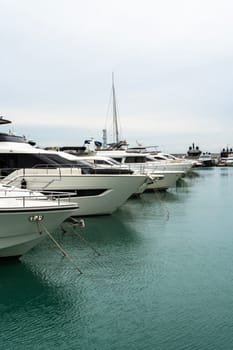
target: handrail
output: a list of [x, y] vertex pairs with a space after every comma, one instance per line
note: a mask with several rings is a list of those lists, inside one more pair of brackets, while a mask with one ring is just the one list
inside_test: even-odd
[[[4, 207], [0, 205], [0, 209], [7, 208], [12, 208], [9, 204], [10, 200], [11, 202], [15, 201], [18, 205], [14, 207], [19, 207], [20, 201], [22, 205], [20, 207], [24, 208], [28, 208], [32, 207], [26, 205], [30, 202], [37, 202], [37, 206], [40, 207], [46, 207], [45, 203], [47, 202], [51, 202], [51, 205], [59, 207], [64, 206], [69, 206], [73, 203], [72, 200], [72, 196], [76, 195], [76, 193], [70, 192], [60, 192], [56, 191], [50, 192], [46, 194], [39, 194], [41, 193], [36, 194], [33, 192], [28, 191], [28, 195], [22, 194], [21, 196], [20, 191], [18, 194], [12, 195], [12, 190], [7, 189], [9, 190], [4, 190], [0, 191], [0, 201], [4, 200], [8, 201]], [[1, 195], [1, 191], [3, 194], [5, 195]]]

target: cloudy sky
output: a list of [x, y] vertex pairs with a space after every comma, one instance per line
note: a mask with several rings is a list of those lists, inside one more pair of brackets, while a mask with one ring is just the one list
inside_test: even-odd
[[[0, 114], [12, 120], [11, 130], [35, 140], [40, 146], [59, 145], [82, 145], [84, 139], [92, 137], [102, 141], [102, 128], [107, 128], [109, 143], [112, 135], [111, 127], [112, 123], [110, 103], [111, 89], [111, 76], [114, 71], [118, 108], [122, 138], [127, 140], [133, 146], [137, 141], [145, 145], [159, 145], [161, 150], [172, 152], [185, 152], [193, 141], [204, 151], [218, 151], [223, 147], [233, 145], [232, 88], [233, 82], [233, 2], [229, 0], [81, 0], [0, 0], [0, 69], [1, 75]], [[8, 131], [9, 126], [3, 126], [1, 131]]]

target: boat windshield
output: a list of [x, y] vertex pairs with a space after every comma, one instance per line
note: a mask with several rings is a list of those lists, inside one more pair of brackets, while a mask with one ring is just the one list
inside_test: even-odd
[[154, 157], [150, 156], [146, 156], [146, 161], [149, 162], [155, 161]]

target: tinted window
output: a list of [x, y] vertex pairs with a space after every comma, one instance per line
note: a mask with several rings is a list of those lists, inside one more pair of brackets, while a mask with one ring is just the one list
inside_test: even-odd
[[111, 158], [119, 164], [120, 163], [121, 165], [122, 159], [120, 158]]
[[144, 163], [145, 161], [145, 157], [135, 157], [131, 156], [133, 157], [126, 157], [125, 162], [126, 163]]
[[49, 159], [45, 156], [42, 154], [29, 154], [31, 153], [13, 154], [10, 153], [6, 154], [0, 154], [0, 167], [3, 168], [11, 168], [15, 169], [20, 168], [31, 168], [36, 166], [45, 165], [57, 165], [55, 162]]

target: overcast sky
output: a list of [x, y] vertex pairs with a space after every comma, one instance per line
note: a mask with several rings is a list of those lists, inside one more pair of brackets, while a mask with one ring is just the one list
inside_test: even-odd
[[[84, 139], [92, 137], [102, 141], [102, 129], [106, 127], [108, 131], [108, 141], [111, 142], [111, 111], [109, 107], [111, 88], [111, 76], [114, 71], [118, 107], [122, 138], [128, 140], [132, 147], [137, 141], [145, 145], [159, 145], [161, 150], [172, 152], [185, 152], [193, 141], [204, 151], [217, 151], [228, 145], [233, 146], [233, 119], [232, 115], [233, 93], [233, 0], [227, 0], [81, 0], [0, 0], [0, 67], [1, 77], [0, 114], [13, 121], [11, 130], [35, 140], [40, 146], [57, 145], [82, 145]], [[3, 126], [2, 131], [8, 130], [10, 126]]]

